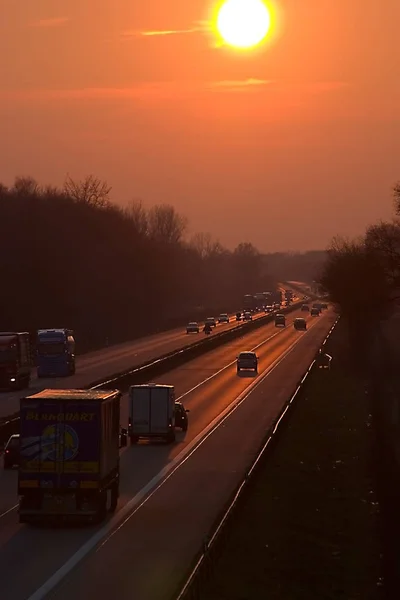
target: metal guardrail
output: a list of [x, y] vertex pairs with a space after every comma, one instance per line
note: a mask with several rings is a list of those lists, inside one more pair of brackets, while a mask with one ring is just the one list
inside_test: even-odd
[[174, 600], [202, 600], [199, 591], [196, 587], [196, 582], [203, 572], [207, 570], [212, 563], [212, 555], [215, 545], [232, 514], [237, 505], [239, 499], [248, 485], [250, 481], [266, 452], [271, 449], [272, 445], [276, 442], [286, 416], [304, 385], [317, 363], [319, 354], [324, 351], [325, 346], [340, 319], [340, 315], [329, 331], [318, 351], [314, 359], [305, 372], [296, 389], [269, 430], [263, 443], [261, 448], [242, 481], [239, 485], [228, 505], [224, 510], [215, 527], [211, 535], [204, 540], [202, 549], [196, 558], [195, 564], [186, 578], [178, 594], [174, 596]]
[[[85, 389], [105, 389], [110, 388], [127, 389], [129, 385], [143, 383], [170, 370], [214, 349], [236, 338], [246, 334], [260, 327], [273, 321], [276, 313], [269, 313], [252, 321], [243, 323], [221, 333], [213, 334], [206, 338], [163, 355], [152, 361], [144, 363], [130, 370], [114, 374], [107, 379], [97, 380], [82, 387]], [[0, 425], [0, 448], [6, 443], [11, 434], [19, 432], [19, 411], [7, 417]], [[299, 308], [303, 302], [299, 301], [293, 303], [288, 307], [279, 310], [280, 313], [287, 314]]]

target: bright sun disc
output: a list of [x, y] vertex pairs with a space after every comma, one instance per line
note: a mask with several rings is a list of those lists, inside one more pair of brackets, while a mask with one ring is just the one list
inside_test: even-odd
[[220, 34], [227, 44], [240, 48], [249, 48], [257, 45], [265, 38], [270, 28], [271, 21], [270, 14], [266, 6], [262, 0], [227, 0], [222, 6], [219, 11], [217, 19], [217, 27]]

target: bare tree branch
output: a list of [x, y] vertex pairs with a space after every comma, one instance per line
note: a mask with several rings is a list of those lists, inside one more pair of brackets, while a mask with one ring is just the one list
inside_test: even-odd
[[181, 242], [187, 226], [187, 219], [179, 214], [173, 206], [165, 204], [166, 205], [156, 205], [151, 208], [148, 214], [149, 231], [151, 238], [158, 242], [170, 244], [177, 244]]
[[63, 187], [64, 193], [76, 202], [85, 203], [100, 208], [107, 208], [110, 204], [110, 200], [109, 195], [112, 188], [108, 186], [106, 182], [99, 179], [91, 175], [86, 176], [83, 181], [74, 181], [68, 174]]

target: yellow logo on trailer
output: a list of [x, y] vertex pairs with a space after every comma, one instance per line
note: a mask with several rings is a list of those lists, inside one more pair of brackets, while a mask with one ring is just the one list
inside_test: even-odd
[[43, 432], [41, 438], [42, 457], [49, 461], [56, 461], [71, 460], [77, 455], [79, 448], [79, 439], [77, 433], [71, 426], [63, 424], [53, 424], [46, 427]]

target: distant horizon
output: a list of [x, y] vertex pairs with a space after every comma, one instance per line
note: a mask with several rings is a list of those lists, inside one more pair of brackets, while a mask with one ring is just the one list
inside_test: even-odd
[[113, 185], [112, 197], [122, 206], [132, 198], [142, 198], [146, 206], [168, 203], [188, 217], [191, 232], [208, 232], [229, 249], [248, 238], [261, 252], [282, 251], [289, 246], [302, 253], [310, 247], [327, 247], [334, 236], [357, 237], [372, 223], [392, 218], [391, 188], [400, 178], [400, 117], [400, 81], [392, 75], [398, 69], [397, 27], [400, 20], [400, 1], [388, 0], [379, 15], [363, 0], [329, 2], [283, 3], [264, 45], [244, 53], [224, 46], [212, 31], [210, 18], [215, 2], [170, 0], [167, 12], [161, 0], [136, 5], [127, 0], [95, 2], [59, 0], [56, 8], [46, 0], [36, 3], [7, 3], [0, 26], [0, 126], [5, 142], [0, 150], [0, 180], [12, 183], [14, 173], [29, 173], [41, 182], [59, 185], [68, 171], [75, 180], [91, 173]]

